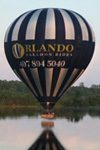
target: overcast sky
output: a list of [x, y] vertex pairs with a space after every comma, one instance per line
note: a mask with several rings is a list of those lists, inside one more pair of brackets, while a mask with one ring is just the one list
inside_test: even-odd
[[63, 8], [75, 11], [83, 16], [89, 23], [92, 27], [94, 31], [96, 40], [96, 43], [95, 50], [93, 58], [88, 67], [84, 73], [80, 78], [74, 85], [78, 85], [80, 82], [84, 82], [85, 86], [91, 87], [90, 86], [93, 84], [100, 84], [100, 0], [83, 0], [85, 1], [77, 0], [15, 0], [0, 0], [0, 80], [19, 80], [13, 72], [8, 63], [5, 56], [4, 49], [4, 39], [5, 33], [8, 27], [12, 22], [13, 20], [23, 13], [29, 10], [31, 10], [39, 8], [50, 8], [48, 7], [57, 8]]

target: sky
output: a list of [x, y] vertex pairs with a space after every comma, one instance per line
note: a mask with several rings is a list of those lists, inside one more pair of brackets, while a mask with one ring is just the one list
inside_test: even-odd
[[7, 61], [4, 50], [4, 38], [6, 31], [8, 27], [13, 21], [15, 19], [22, 14], [27, 11], [36, 9], [41, 8], [62, 8], [71, 10], [75, 11], [83, 16], [89, 23], [92, 27], [94, 31], [95, 35], [96, 41], [95, 51], [92, 59], [87, 69], [86, 70], [74, 85], [79, 85], [80, 82], [84, 82], [84, 85], [88, 87], [89, 87], [93, 84], [95, 84], [99, 85], [100, 83], [100, 40], [100, 0], [83, 0], [85, 1], [77, 0], [16, 0], [18, 1], [10, 0], [0, 0], [0, 80], [9, 80], [7, 81], [14, 80], [19, 80], [10, 67]]

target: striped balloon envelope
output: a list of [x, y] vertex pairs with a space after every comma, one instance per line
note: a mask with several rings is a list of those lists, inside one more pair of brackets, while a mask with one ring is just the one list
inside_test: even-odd
[[93, 31], [91, 27], [88, 23], [82, 16], [75, 12], [69, 10], [53, 8], [44, 9], [39, 9], [27, 12], [18, 17], [9, 27], [6, 33], [4, 43], [5, 41], [5, 52], [9, 63], [13, 70], [16, 74], [28, 87], [32, 92], [37, 99], [42, 105], [45, 109], [46, 108], [52, 109], [56, 103], [61, 97], [64, 93], [81, 75], [84, 71], [88, 65], [92, 57], [94, 51], [95, 43], [95, 39]]

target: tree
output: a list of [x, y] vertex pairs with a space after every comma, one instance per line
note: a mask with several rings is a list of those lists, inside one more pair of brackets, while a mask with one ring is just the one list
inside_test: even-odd
[[80, 87], [84, 87], [84, 82], [82, 82], [80, 83], [79, 84]]
[[98, 88], [98, 85], [93, 84], [92, 83], [91, 88], [96, 89]]

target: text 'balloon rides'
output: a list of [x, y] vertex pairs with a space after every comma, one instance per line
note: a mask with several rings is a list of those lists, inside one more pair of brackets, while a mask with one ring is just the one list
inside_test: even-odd
[[13, 70], [16, 74], [28, 87], [32, 92], [37, 99], [42, 105], [45, 109], [46, 108], [52, 109], [56, 103], [64, 93], [81, 75], [84, 71], [88, 65], [93, 55], [95, 44], [95, 39], [92, 28], [90, 26], [84, 18], [75, 12], [69, 10], [52, 8], [46, 9], [39, 9], [27, 12], [18, 17], [10, 26], [7, 31], [5, 37], [5, 52], [9, 63]]

